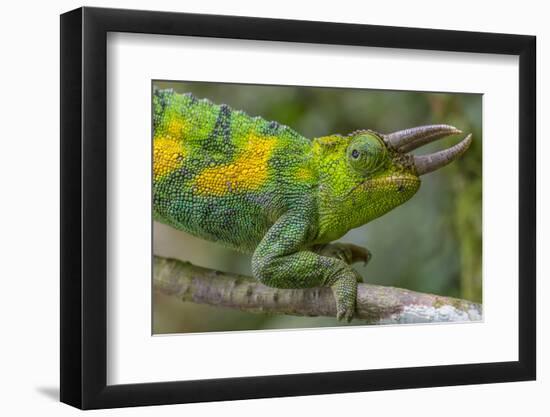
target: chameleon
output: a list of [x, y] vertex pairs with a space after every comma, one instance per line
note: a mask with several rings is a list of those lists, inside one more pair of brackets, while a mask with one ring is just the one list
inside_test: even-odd
[[357, 285], [364, 280], [351, 265], [357, 262], [367, 262], [372, 258], [369, 250], [359, 246], [335, 241], [352, 229], [370, 222], [409, 200], [420, 187], [420, 176], [441, 168], [464, 154], [472, 142], [471, 133], [451, 147], [425, 155], [412, 155], [411, 151], [423, 145], [451, 135], [463, 134], [461, 130], [446, 124], [421, 126], [385, 134], [368, 129], [354, 131], [346, 135], [335, 134], [309, 139], [284, 124], [249, 115], [224, 104], [217, 105], [206, 99], [200, 99], [191, 94], [158, 89], [153, 92], [152, 106], [153, 142], [153, 218], [157, 221], [199, 237], [251, 255], [252, 276], [267, 286], [282, 288], [330, 287], [335, 299], [337, 320], [351, 321], [355, 312]]

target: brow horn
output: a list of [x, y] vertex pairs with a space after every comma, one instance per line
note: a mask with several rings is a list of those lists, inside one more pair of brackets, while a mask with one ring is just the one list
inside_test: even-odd
[[420, 126], [395, 132], [384, 136], [384, 140], [393, 148], [401, 152], [406, 153], [419, 147], [447, 136], [463, 133], [462, 131], [450, 125], [441, 124], [437, 125]]
[[436, 170], [447, 165], [462, 155], [469, 147], [472, 141], [472, 135], [470, 134], [460, 142], [449, 148], [430, 154], [418, 156], [413, 156], [414, 163], [416, 171], [419, 176]]

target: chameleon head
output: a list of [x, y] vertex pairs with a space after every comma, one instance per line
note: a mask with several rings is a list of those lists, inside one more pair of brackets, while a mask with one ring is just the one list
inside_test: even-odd
[[321, 144], [324, 142], [332, 145], [321, 153], [321, 168], [325, 175], [321, 175], [320, 194], [320, 221], [331, 229], [328, 234], [333, 238], [370, 221], [384, 214], [408, 200], [416, 193], [420, 185], [420, 176], [436, 170], [459, 158], [470, 146], [472, 139], [470, 135], [451, 147], [426, 155], [413, 155], [408, 152], [426, 144], [448, 136], [463, 133], [456, 128], [448, 125], [429, 125], [399, 131], [389, 134], [382, 134], [368, 130], [355, 132], [344, 138], [329, 137], [317, 139]]

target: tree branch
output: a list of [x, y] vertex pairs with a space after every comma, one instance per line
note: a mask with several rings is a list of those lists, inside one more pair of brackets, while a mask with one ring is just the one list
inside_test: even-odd
[[[336, 316], [336, 307], [331, 288], [291, 289], [280, 289], [268, 287], [248, 277], [216, 271], [196, 266], [186, 262], [154, 256], [154, 289], [166, 295], [177, 297], [184, 301], [241, 309], [245, 311], [304, 316]], [[397, 288], [366, 284], [358, 284], [357, 309], [355, 318], [365, 320], [372, 324], [451, 322], [478, 321], [482, 319], [482, 305], [465, 300], [422, 293]]]

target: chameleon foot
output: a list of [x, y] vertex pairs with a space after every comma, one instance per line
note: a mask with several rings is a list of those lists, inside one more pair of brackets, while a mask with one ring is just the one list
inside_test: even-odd
[[362, 262], [366, 265], [372, 257], [371, 252], [366, 248], [353, 244], [336, 242], [338, 243], [332, 243], [320, 245], [316, 245], [313, 250], [320, 255], [339, 259], [350, 265], [354, 263]]
[[355, 312], [357, 289], [357, 280], [355, 271], [350, 271], [339, 277], [331, 286], [336, 302], [337, 318], [340, 321], [344, 320], [349, 323], [353, 317]]

